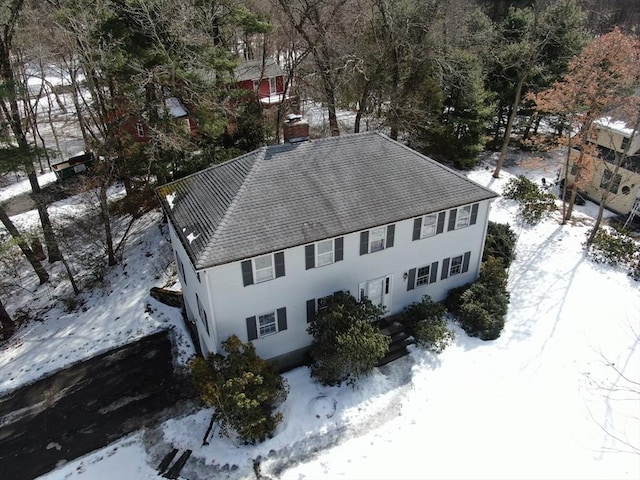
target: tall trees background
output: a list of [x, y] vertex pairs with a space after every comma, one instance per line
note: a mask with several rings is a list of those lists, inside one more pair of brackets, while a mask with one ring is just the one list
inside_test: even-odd
[[[13, 242], [29, 260], [41, 283], [49, 278], [37, 245], [43, 239], [49, 261], [64, 260], [37, 176], [51, 159], [69, 154], [51, 115], [54, 110], [74, 124], [80, 148], [94, 153], [99, 160], [86, 187], [94, 192], [96, 232], [104, 246], [103, 261], [110, 266], [118, 262], [123, 236], [156, 185], [247, 152], [263, 144], [280, 142], [280, 127], [286, 113], [299, 109], [302, 102], [310, 100], [323, 107], [328, 119], [327, 135], [353, 133], [337, 119], [340, 108], [356, 112], [354, 132], [376, 128], [443, 162], [463, 168], [473, 166], [485, 146], [501, 150], [496, 177], [510, 141], [534, 134], [546, 112], [534, 108], [531, 96], [549, 89], [564, 76], [570, 62], [589, 40], [608, 33], [616, 26], [631, 36], [638, 33], [640, 21], [636, 0], [182, 0], [0, 0], [0, 173], [19, 171], [29, 178], [41, 223], [40, 231], [26, 235], [14, 226], [0, 205], [0, 217]], [[285, 87], [290, 98], [265, 117], [261, 103], [234, 85], [233, 70], [241, 61], [274, 57], [285, 73]], [[115, 181], [125, 185], [128, 219], [124, 227], [114, 224], [114, 207], [108, 191]], [[180, 100], [197, 126], [195, 135], [172, 112], [173, 99]], [[130, 132], [135, 124], [144, 123], [145, 142], [136, 141]], [[62, 85], [51, 83], [51, 70], [63, 79]], [[41, 129], [52, 133], [45, 139]]]

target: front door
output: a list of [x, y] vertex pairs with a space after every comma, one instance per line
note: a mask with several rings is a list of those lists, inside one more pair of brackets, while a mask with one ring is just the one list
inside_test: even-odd
[[382, 306], [386, 312], [390, 310], [391, 304], [391, 275], [363, 282], [359, 285], [360, 299], [366, 297], [375, 305]]

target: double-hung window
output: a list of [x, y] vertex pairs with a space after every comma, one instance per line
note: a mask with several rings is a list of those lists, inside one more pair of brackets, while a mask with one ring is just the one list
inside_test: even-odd
[[380, 227], [371, 230], [369, 236], [369, 253], [371, 253], [382, 250], [385, 248], [386, 227]]
[[437, 279], [438, 265], [437, 261], [427, 265], [410, 269], [405, 277], [407, 280], [407, 291], [413, 290], [415, 288], [433, 283], [435, 283]]
[[456, 229], [463, 228], [469, 226], [470, 222], [471, 214], [471, 206], [469, 205], [458, 209], [455, 227]]
[[277, 332], [276, 320], [276, 316], [275, 312], [271, 312], [258, 316], [259, 330], [259, 336], [261, 337], [269, 335]]
[[444, 231], [446, 212], [440, 212], [438, 213], [428, 214], [414, 219], [412, 240], [413, 241], [430, 237], [443, 233]]
[[275, 334], [282, 331], [287, 330], [287, 315], [286, 308], [282, 307], [277, 309], [246, 318], [247, 336], [249, 341]]
[[443, 280], [451, 276], [457, 275], [462, 273], [466, 273], [469, 269], [470, 259], [471, 253], [470, 251], [460, 255], [443, 259], [442, 263], [441, 280]]
[[461, 255], [454, 257], [451, 258], [451, 262], [450, 266], [449, 275], [450, 276], [456, 275], [462, 272], [463, 261], [463, 257], [464, 256]]
[[424, 285], [429, 283], [430, 273], [430, 265], [429, 265], [418, 268], [416, 274], [416, 286]]
[[315, 262], [315, 266], [318, 267], [334, 263], [334, 240], [324, 240], [316, 243]]
[[273, 254], [269, 254], [255, 258], [253, 263], [254, 269], [254, 275], [255, 283], [258, 283], [266, 281], [271, 280], [275, 278], [273, 258]]
[[475, 204], [463, 206], [449, 211], [448, 231], [464, 228], [476, 223], [477, 219], [479, 204], [475, 202]]
[[270, 94], [275, 94], [277, 90], [277, 87], [276, 78], [269, 78]]
[[252, 259], [241, 262], [241, 270], [244, 286], [265, 282], [285, 275], [284, 252], [277, 252], [255, 257]]
[[394, 224], [390, 225], [378, 227], [361, 233], [360, 242], [360, 255], [377, 252], [392, 247], [394, 242], [395, 226]]
[[324, 240], [311, 244], [305, 246], [305, 265], [307, 270], [332, 264], [343, 260], [344, 241], [344, 237], [339, 237], [332, 239]]
[[424, 238], [429, 237], [436, 235], [437, 223], [437, 214], [431, 214], [429, 215], [425, 215], [422, 220], [421, 233], [420, 238]]

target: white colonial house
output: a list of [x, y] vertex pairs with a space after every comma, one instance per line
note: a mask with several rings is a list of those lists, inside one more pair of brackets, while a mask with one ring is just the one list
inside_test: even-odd
[[497, 195], [456, 172], [379, 133], [365, 133], [265, 147], [158, 188], [157, 192], [167, 216], [188, 318], [197, 325], [200, 345], [204, 354], [221, 351], [221, 342], [234, 333], [244, 341], [252, 341], [261, 358], [278, 360], [282, 366], [296, 364], [312, 342], [306, 326], [335, 291], [346, 291], [384, 306], [388, 314], [396, 314], [428, 293], [436, 302], [444, 299], [449, 289], [477, 279], [488, 222], [490, 203]]

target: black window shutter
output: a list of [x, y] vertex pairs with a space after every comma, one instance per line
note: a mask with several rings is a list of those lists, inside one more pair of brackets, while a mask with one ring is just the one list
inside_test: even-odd
[[368, 253], [369, 240], [369, 231], [365, 231], [360, 233], [360, 255], [363, 255]]
[[387, 226], [386, 235], [386, 239], [385, 248], [389, 248], [393, 247], [394, 243], [395, 224], [393, 224]]
[[446, 212], [441, 212], [438, 214], [437, 223], [437, 227], [436, 234], [442, 234], [444, 230], [444, 226], [445, 222]]
[[471, 212], [470, 225], [472, 225], [476, 224], [478, 212], [478, 207], [479, 205], [477, 203], [472, 205]]
[[455, 228], [457, 212], [457, 209], [454, 209], [450, 210], [449, 215], [448, 231], [454, 230]]
[[277, 317], [278, 331], [283, 331], [287, 329], [287, 322], [286, 307], [282, 307], [284, 308], [279, 308], [276, 313]]
[[335, 262], [344, 260], [343, 259], [344, 239], [343, 237], [339, 237], [335, 239], [334, 244], [334, 256]]
[[407, 291], [413, 290], [415, 285], [415, 282], [416, 268], [413, 268], [409, 270], [408, 274], [407, 287]]
[[429, 283], [435, 283], [437, 279], [437, 274], [438, 262], [436, 261], [431, 264], [430, 273], [430, 278]]
[[449, 273], [449, 270], [450, 258], [445, 258], [442, 263], [442, 267], [441, 280], [443, 280], [447, 278]]
[[246, 322], [248, 339], [250, 341], [257, 339], [258, 337], [257, 333], [256, 318], [257, 317], [254, 316], [246, 318]]
[[316, 314], [316, 303], [315, 299], [309, 299], [311, 300], [307, 300], [306, 304], [307, 316], [307, 323], [310, 323], [315, 320]]
[[306, 268], [307, 270], [315, 267], [315, 246], [316, 245], [313, 244], [305, 246], [305, 250]]
[[275, 253], [274, 257], [275, 263], [275, 274], [276, 278], [280, 277], [285, 276], [284, 252], [277, 252], [279, 253]]
[[421, 217], [414, 219], [413, 232], [412, 240], [414, 241], [420, 239], [421, 230], [422, 222], [422, 217]]
[[469, 251], [464, 254], [462, 269], [462, 271], [463, 273], [468, 271], [469, 267], [470, 254], [471, 252]]
[[253, 277], [251, 260], [248, 260], [241, 262], [241, 266], [244, 286], [247, 286], [253, 284]]

